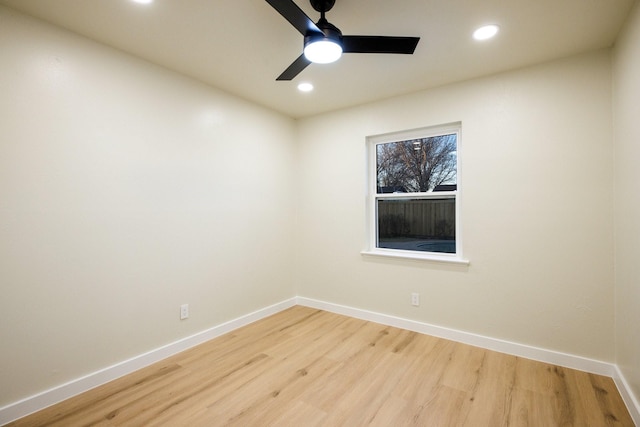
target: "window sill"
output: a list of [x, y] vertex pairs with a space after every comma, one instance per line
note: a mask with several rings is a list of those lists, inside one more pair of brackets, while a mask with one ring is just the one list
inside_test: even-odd
[[425, 253], [414, 251], [405, 251], [376, 249], [374, 250], [370, 250], [362, 251], [361, 254], [365, 256], [377, 256], [393, 258], [408, 259], [425, 261], [447, 263], [466, 265], [469, 265], [469, 260], [463, 259], [453, 255], [444, 254], [440, 255], [431, 253]]

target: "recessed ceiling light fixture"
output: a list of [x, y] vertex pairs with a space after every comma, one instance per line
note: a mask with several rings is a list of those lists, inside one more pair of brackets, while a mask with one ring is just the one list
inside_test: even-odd
[[479, 40], [486, 40], [494, 37], [499, 31], [499, 26], [491, 24], [493, 25], [488, 25], [478, 28], [473, 34], [474, 39]]
[[307, 82], [302, 82], [297, 86], [299, 91], [304, 92], [309, 92], [313, 90], [314, 88], [312, 84]]
[[131, 0], [134, 2], [140, 4], [149, 4], [153, 2], [153, 0]]

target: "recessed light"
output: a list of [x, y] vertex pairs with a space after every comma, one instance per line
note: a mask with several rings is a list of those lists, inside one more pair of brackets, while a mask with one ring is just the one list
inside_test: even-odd
[[498, 25], [487, 25], [477, 29], [473, 34], [473, 37], [477, 40], [485, 40], [489, 39], [493, 37], [498, 33], [499, 29]]
[[302, 92], [309, 92], [313, 90], [314, 88], [312, 84], [307, 82], [303, 82], [298, 85], [298, 90], [300, 90]]
[[131, 0], [134, 2], [140, 4], [149, 4], [153, 2], [153, 0]]

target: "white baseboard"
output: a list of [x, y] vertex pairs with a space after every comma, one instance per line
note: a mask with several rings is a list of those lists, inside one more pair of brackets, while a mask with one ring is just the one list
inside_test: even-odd
[[295, 298], [291, 298], [224, 323], [140, 355], [95, 372], [1, 408], [0, 409], [0, 426], [35, 412], [123, 376], [162, 360], [185, 350], [261, 319], [284, 310], [297, 304]]
[[383, 314], [306, 298], [298, 297], [296, 300], [299, 305], [320, 309], [357, 318], [442, 338], [475, 346], [504, 353], [588, 372], [613, 377], [614, 371], [614, 365], [604, 362], [516, 343], [443, 327]]
[[635, 423], [640, 426], [640, 405], [624, 377], [616, 365], [604, 362], [479, 335], [379, 313], [302, 297], [295, 297], [259, 310], [127, 360], [1, 408], [0, 409], [0, 426], [10, 422], [150, 365], [192, 347], [296, 305], [319, 309], [360, 319], [409, 330], [504, 353], [606, 376], [613, 378]]
[[618, 366], [616, 366], [614, 376], [613, 374], [613, 379], [625, 403], [636, 426], [640, 426], [640, 403], [632, 391], [631, 388], [625, 378]]
[[612, 377], [636, 425], [640, 426], [640, 405], [617, 365], [600, 361], [512, 342], [429, 324], [355, 308], [297, 296], [296, 301], [298, 305], [319, 309], [360, 319], [413, 331], [508, 354], [596, 374]]

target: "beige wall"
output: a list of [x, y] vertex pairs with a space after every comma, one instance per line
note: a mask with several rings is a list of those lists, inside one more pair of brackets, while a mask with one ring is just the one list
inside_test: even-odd
[[640, 266], [639, 258], [640, 250], [640, 94], [640, 4], [637, 4], [614, 50], [614, 91], [615, 177], [615, 233], [616, 327], [616, 362], [634, 392], [636, 399], [640, 401]]
[[[290, 262], [292, 253], [294, 121], [124, 54], [32, 20], [0, 6], [0, 408], [1, 406], [293, 296]], [[191, 318], [179, 321], [179, 305], [190, 303]]]
[[[299, 295], [609, 362], [614, 361], [613, 236], [611, 74], [609, 51], [602, 51], [547, 64], [302, 120], [299, 126], [298, 189], [299, 220], [296, 282]], [[403, 261], [362, 256], [359, 252], [365, 248], [366, 136], [458, 121], [462, 121], [460, 189], [464, 257], [471, 261], [468, 267], [417, 261]], [[421, 307], [410, 306], [410, 292], [420, 292]]]

